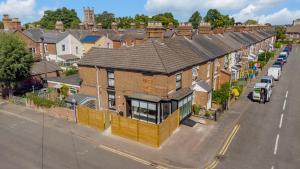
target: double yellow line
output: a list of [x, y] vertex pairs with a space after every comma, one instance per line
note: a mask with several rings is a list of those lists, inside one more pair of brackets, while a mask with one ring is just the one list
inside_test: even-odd
[[[230, 145], [234, 137], [238, 131], [240, 127], [240, 126], [238, 123], [233, 129], [232, 131], [225, 142], [218, 154], [218, 156], [224, 156]], [[214, 159], [214, 161], [208, 165], [205, 169], [214, 169], [218, 164], [219, 163], [219, 159]]]
[[236, 125], [229, 136], [222, 148], [219, 153], [219, 155], [225, 155], [226, 152], [233, 139], [240, 127], [240, 125]]

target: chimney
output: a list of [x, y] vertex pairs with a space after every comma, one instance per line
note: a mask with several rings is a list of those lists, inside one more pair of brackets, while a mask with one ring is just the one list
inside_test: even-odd
[[64, 25], [62, 21], [56, 21], [55, 28], [57, 31], [64, 32]]
[[234, 29], [234, 32], [241, 32], [245, 31], [246, 27], [246, 26], [241, 24], [239, 25], [235, 25], [233, 29]]
[[133, 21], [131, 24], [130, 22], [130, 28], [132, 29], [136, 29], [136, 25]]
[[193, 33], [193, 31], [192, 24], [187, 22], [188, 23], [180, 23], [178, 27], [177, 28], [177, 36], [184, 36], [188, 38], [191, 38]]
[[116, 22], [112, 22], [111, 25], [111, 29], [116, 30], [118, 30], [118, 24]]
[[198, 33], [201, 34], [211, 34], [212, 32], [211, 24], [207, 22], [201, 22], [198, 27]]
[[145, 29], [145, 23], [144, 22], [140, 22], [139, 25], [140, 30], [141, 29]]
[[79, 29], [82, 30], [86, 29], [85, 28], [85, 27], [84, 23], [80, 23], [79, 25]]
[[153, 22], [149, 22], [147, 28], [147, 37], [150, 39], [163, 39], [164, 37], [164, 28], [161, 22], [151, 21]]
[[225, 30], [225, 28], [215, 28], [213, 31], [214, 34], [224, 34]]
[[4, 29], [8, 30], [11, 29], [11, 25], [12, 19], [8, 16], [10, 15], [4, 14], [2, 20], [4, 28]]
[[102, 29], [102, 23], [98, 23], [97, 25], [97, 29], [100, 30]]
[[167, 29], [170, 30], [174, 30], [174, 25], [171, 21], [168, 25]]

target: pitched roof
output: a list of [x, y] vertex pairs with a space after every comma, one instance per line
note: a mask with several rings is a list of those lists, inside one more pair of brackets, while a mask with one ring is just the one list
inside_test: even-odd
[[82, 43], [94, 43], [100, 39], [101, 37], [102, 36], [94, 35], [88, 35], [86, 36], [80, 40]]
[[72, 75], [63, 77], [51, 77], [47, 78], [47, 81], [50, 82], [56, 82], [66, 84], [78, 86], [80, 86], [81, 82], [81, 80], [78, 74], [74, 74], [76, 75]]
[[69, 60], [80, 59], [80, 58], [72, 54], [67, 54], [63, 55], [59, 55], [57, 56], [66, 61]]
[[287, 31], [285, 32], [290, 33], [300, 33], [300, 25], [294, 25], [296, 26], [287, 27]]
[[32, 76], [37, 75], [45, 74], [46, 72], [49, 73], [57, 71], [62, 71], [62, 70], [55, 62], [47, 61], [42, 61], [40, 62], [35, 62], [32, 67], [31, 70], [31, 74]]
[[56, 43], [60, 41], [65, 38], [65, 37], [69, 35], [69, 32], [60, 32], [52, 30], [45, 30], [38, 28], [31, 28], [33, 29], [28, 29], [23, 31], [23, 33], [34, 41], [37, 42], [41, 42], [41, 39], [43, 36], [45, 44], [46, 43]]
[[180, 41], [168, 40], [163, 41], [163, 43], [155, 40], [149, 40], [142, 44], [128, 48], [111, 49], [94, 47], [88, 52], [84, 58], [79, 61], [78, 65], [93, 66], [97, 66], [107, 68], [111, 68], [131, 70], [148, 72], [169, 74], [203, 62], [207, 60], [206, 58], [202, 58], [197, 54], [185, 46], [180, 43]]

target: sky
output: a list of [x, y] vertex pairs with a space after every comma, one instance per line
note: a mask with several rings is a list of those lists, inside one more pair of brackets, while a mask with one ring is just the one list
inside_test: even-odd
[[149, 16], [164, 12], [172, 12], [177, 19], [182, 22], [187, 21], [194, 11], [198, 10], [202, 16], [206, 15], [207, 10], [213, 8], [217, 9], [223, 13], [234, 17], [236, 21], [244, 22], [248, 19], [252, 19], [256, 20], [260, 23], [270, 23], [275, 25], [286, 24], [291, 24], [294, 19], [300, 18], [300, 0], [0, 0], [0, 18], [2, 19], [2, 14], [8, 14], [12, 17], [19, 17], [22, 23], [37, 21], [42, 17], [45, 10], [52, 10], [63, 7], [71, 8], [76, 10], [81, 20], [83, 20], [83, 7], [94, 7], [96, 13], [100, 13], [104, 11], [108, 11], [113, 13], [117, 16], [133, 16], [136, 14], [145, 14]]

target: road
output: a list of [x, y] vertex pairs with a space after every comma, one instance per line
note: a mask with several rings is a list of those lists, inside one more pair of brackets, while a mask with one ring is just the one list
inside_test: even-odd
[[16, 110], [4, 110], [1, 106], [2, 102], [0, 102], [0, 168], [3, 169], [122, 169], [130, 169], [153, 168], [136, 161], [101, 148], [97, 144], [93, 144], [77, 136], [73, 135], [72, 130], [60, 129], [59, 126], [55, 126], [49, 125], [57, 119], [46, 117], [44, 119], [45, 128], [42, 127], [43, 117], [41, 113], [36, 113], [26, 110], [21, 113]]
[[219, 169], [300, 169], [300, 84], [300, 46], [294, 46], [292, 53], [289, 57], [288, 62], [283, 69], [283, 74], [280, 80], [276, 82], [273, 91], [271, 102], [264, 104], [255, 103], [248, 100], [241, 110], [241, 107], [232, 111], [243, 111], [239, 122], [240, 128], [224, 157], [216, 168]]

